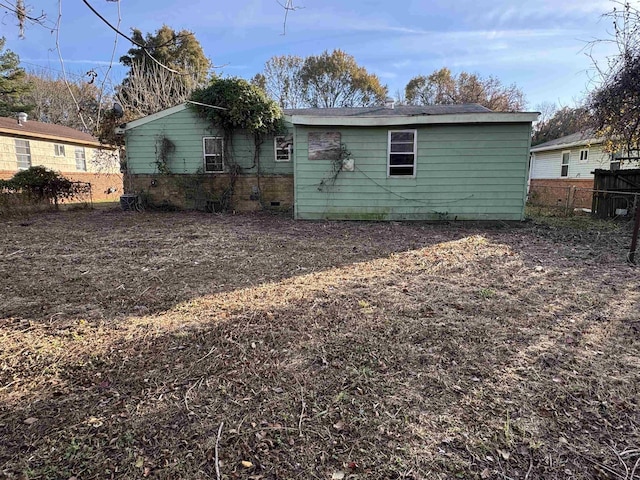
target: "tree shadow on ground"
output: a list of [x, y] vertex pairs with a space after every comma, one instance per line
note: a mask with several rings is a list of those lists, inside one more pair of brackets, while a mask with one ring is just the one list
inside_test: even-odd
[[15, 355], [4, 365], [16, 382], [5, 391], [0, 417], [5, 475], [29, 473], [46, 478], [92, 477], [212, 478], [217, 448], [224, 478], [327, 478], [338, 472], [369, 478], [483, 477], [544, 478], [593, 478], [595, 461], [608, 468], [617, 460], [608, 446], [638, 445], [637, 334], [632, 333], [638, 307], [638, 281], [621, 266], [601, 273], [574, 263], [568, 274], [563, 259], [537, 270], [525, 257], [540, 251], [524, 238], [521, 250], [534, 249], [528, 254], [477, 234], [452, 241], [434, 242], [420, 248], [250, 286], [189, 299], [161, 313], [125, 318], [122, 322], [97, 324], [79, 321], [62, 332], [25, 331], [12, 347]]

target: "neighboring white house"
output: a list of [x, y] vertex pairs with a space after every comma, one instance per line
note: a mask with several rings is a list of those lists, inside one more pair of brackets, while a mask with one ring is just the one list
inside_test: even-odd
[[612, 158], [611, 154], [603, 151], [603, 141], [587, 132], [579, 132], [531, 147], [530, 180], [547, 179], [565, 180], [574, 179], [593, 179], [593, 170], [598, 169], [616, 169], [621, 168], [620, 162]]
[[575, 207], [590, 207], [594, 178], [593, 171], [597, 169], [614, 170], [624, 168], [636, 168], [634, 164], [621, 163], [616, 156], [603, 150], [603, 139], [595, 137], [591, 132], [585, 131], [572, 134], [531, 147], [529, 186], [529, 197], [546, 205], [562, 204], [566, 203], [569, 196]]

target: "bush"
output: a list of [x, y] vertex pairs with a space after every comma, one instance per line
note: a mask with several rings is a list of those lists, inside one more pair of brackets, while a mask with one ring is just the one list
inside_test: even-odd
[[64, 177], [58, 173], [41, 166], [33, 166], [28, 169], [18, 172], [10, 180], [4, 181], [0, 181], [0, 190], [6, 190], [16, 192], [26, 193], [33, 199], [39, 201], [47, 201], [56, 205], [56, 207], [61, 200], [73, 198], [86, 193], [89, 187], [85, 184], [81, 184], [75, 183]]

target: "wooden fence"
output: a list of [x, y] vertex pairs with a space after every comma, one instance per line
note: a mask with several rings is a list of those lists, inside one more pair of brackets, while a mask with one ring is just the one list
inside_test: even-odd
[[640, 194], [640, 169], [618, 170], [610, 170], [596, 169], [594, 172], [594, 184], [592, 206], [591, 208], [593, 216], [600, 218], [612, 218], [623, 215], [632, 215], [638, 207], [638, 198]]

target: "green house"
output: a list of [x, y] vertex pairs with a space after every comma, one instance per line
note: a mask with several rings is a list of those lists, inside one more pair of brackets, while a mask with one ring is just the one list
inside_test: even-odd
[[256, 148], [253, 138], [240, 131], [228, 138], [200, 117], [187, 105], [181, 105], [126, 124], [119, 131], [125, 135], [128, 171], [126, 186], [128, 193], [144, 194], [150, 201], [186, 208], [218, 209], [223, 202], [231, 210], [292, 209], [296, 219], [395, 220], [523, 220], [528, 174], [531, 125], [538, 113], [497, 113], [478, 105], [394, 106], [390, 104], [383, 107], [285, 110], [284, 115], [286, 131], [275, 137], [267, 138]]

